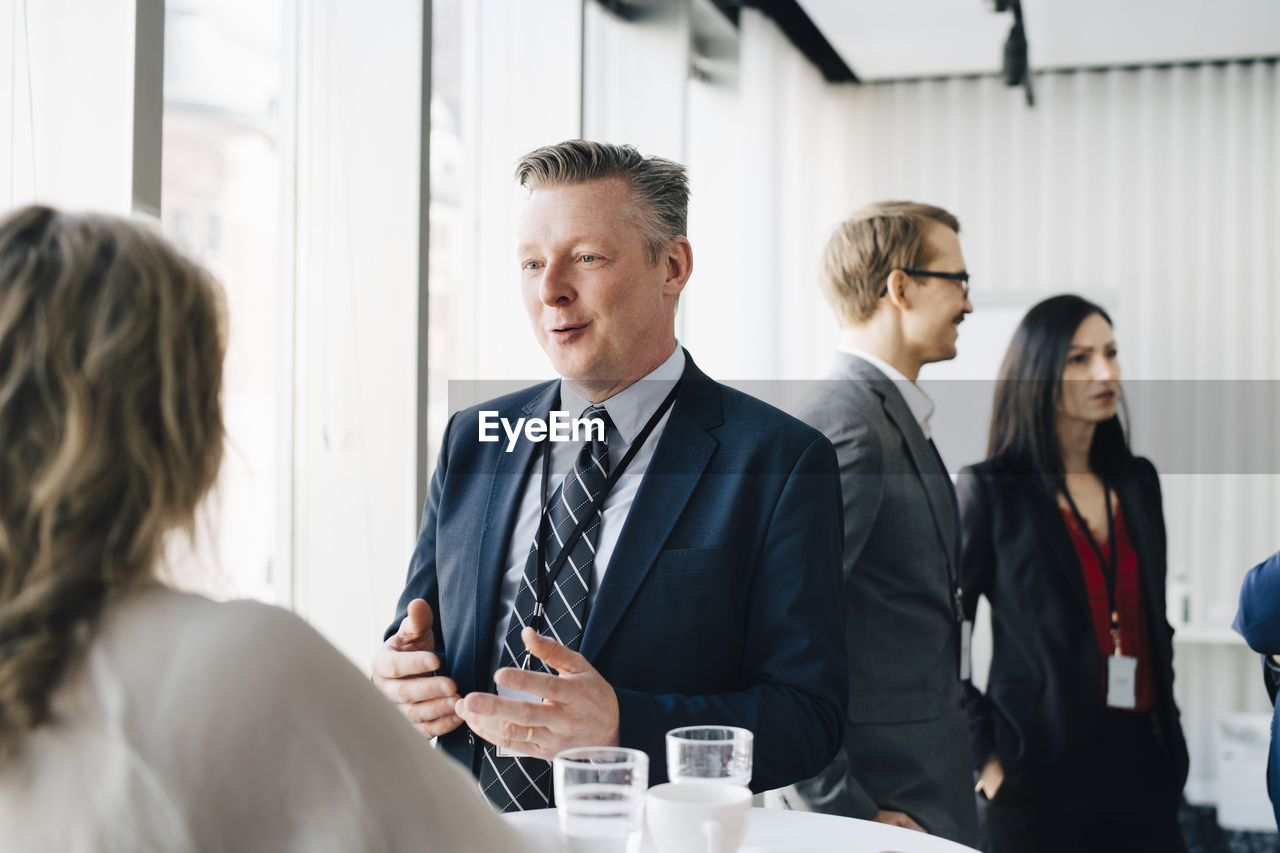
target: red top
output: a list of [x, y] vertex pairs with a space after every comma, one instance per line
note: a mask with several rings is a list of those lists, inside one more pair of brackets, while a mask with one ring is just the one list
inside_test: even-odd
[[[1117, 609], [1119, 616], [1121, 654], [1137, 657], [1136, 680], [1136, 711], [1149, 711], [1153, 704], [1150, 641], [1141, 593], [1137, 556], [1133, 549], [1123, 516], [1117, 502], [1115, 521], [1115, 544], [1118, 549], [1116, 589]], [[1106, 657], [1115, 653], [1111, 635], [1106, 582], [1097, 554], [1070, 509], [1065, 509], [1063, 513], [1083, 571], [1100, 659], [1102, 696], [1105, 703], [1107, 680]], [[1111, 543], [1099, 541], [1104, 555], [1110, 560]]]

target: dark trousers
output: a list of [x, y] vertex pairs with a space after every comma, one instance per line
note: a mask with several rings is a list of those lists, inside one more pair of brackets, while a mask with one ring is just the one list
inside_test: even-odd
[[991, 853], [1126, 853], [1186, 853], [1186, 848], [1177, 819], [1177, 807], [1144, 808], [1121, 812], [1071, 813], [1017, 799], [1015, 793], [1001, 790], [987, 811], [986, 844], [983, 849]]
[[986, 810], [984, 851], [995, 853], [1187, 853], [1177, 817], [1181, 791], [1170, 790], [1168, 763], [1155, 742], [1148, 715], [1107, 711], [1103, 728], [1098, 767], [1076, 786], [1077, 795], [1068, 804], [1063, 797], [1032, 795], [1010, 785], [1002, 786]]

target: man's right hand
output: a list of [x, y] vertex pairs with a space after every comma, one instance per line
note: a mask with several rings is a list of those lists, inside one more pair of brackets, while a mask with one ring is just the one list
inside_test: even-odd
[[902, 812], [897, 811], [879, 810], [872, 820], [886, 824], [905, 828], [921, 832], [927, 831], [908, 815]]
[[433, 616], [430, 606], [421, 598], [409, 602], [407, 613], [396, 634], [389, 638], [374, 658], [371, 667], [373, 682], [422, 733], [430, 737], [440, 736], [457, 728], [463, 722], [453, 711], [460, 698], [455, 681], [445, 676], [424, 677], [439, 670], [443, 664], [434, 651]]

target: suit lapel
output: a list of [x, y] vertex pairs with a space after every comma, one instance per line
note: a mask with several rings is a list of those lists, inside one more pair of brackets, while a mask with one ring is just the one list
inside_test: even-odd
[[[519, 514], [520, 503], [527, 476], [539, 454], [534, 452], [543, 446], [540, 442], [518, 441], [511, 452], [505, 452], [505, 442], [499, 442], [496, 461], [485, 508], [482, 515], [485, 522], [480, 532], [474, 591], [476, 636], [473, 641], [477, 653], [474, 665], [476, 676], [475, 684], [486, 690], [490, 682], [490, 665], [495, 628], [494, 619], [508, 618], [506, 614], [497, 613], [498, 596], [506, 566], [512, 532]], [[543, 388], [535, 390], [535, 395], [521, 407], [512, 406], [499, 415], [512, 421], [520, 417], [546, 417], [559, 398], [559, 382], [553, 381]]]
[[1087, 589], [1077, 551], [1054, 493], [1038, 483], [1033, 487], [1031, 500], [1038, 521], [1037, 526], [1045, 541], [1046, 551], [1073, 591], [1078, 604], [1088, 619], [1092, 620], [1092, 612]]
[[1158, 585], [1154, 582], [1153, 573], [1157, 569], [1153, 563], [1153, 547], [1149, 537], [1152, 527], [1135, 476], [1120, 476], [1114, 485], [1125, 520], [1125, 527], [1136, 557], [1140, 583], [1140, 592], [1146, 613], [1149, 632], [1154, 636], [1153, 626], [1162, 623], [1166, 605], [1163, 600], [1156, 600]]
[[939, 455], [929, 442], [894, 381], [885, 376], [879, 369], [860, 358], [842, 353], [842, 358], [847, 359], [840, 368], [849, 378], [869, 382], [873, 390], [881, 397], [886, 415], [902, 436], [915, 469], [921, 480], [935, 525], [949, 562], [954, 569], [958, 555], [958, 507], [948, 474]]
[[938, 454], [925, 437], [918, 423], [896, 388], [887, 389], [884, 400], [886, 414], [903, 436], [914, 466], [923, 483], [936, 529], [950, 559], [954, 561], [957, 538], [957, 506], [947, 473]]
[[719, 444], [707, 431], [723, 423], [719, 387], [698, 369], [686, 352], [687, 363], [679, 393], [627, 517], [600, 587], [592, 603], [579, 652], [590, 662], [598, 654], [654, 565], [662, 548]]

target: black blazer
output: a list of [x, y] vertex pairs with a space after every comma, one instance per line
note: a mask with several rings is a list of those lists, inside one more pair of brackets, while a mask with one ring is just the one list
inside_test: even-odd
[[[968, 703], [974, 766], [981, 769], [992, 752], [1000, 759], [1007, 784], [1030, 795], [1073, 801], [1097, 783], [1104, 704], [1097, 644], [1081, 565], [1055, 497], [1040, 476], [1014, 473], [990, 459], [961, 471], [957, 487], [962, 519], [961, 583], [965, 612], [972, 618], [979, 596], [986, 595], [992, 610], [993, 656], [986, 695], [969, 686]], [[1136, 555], [1153, 660], [1154, 698], [1152, 721], [1157, 741], [1168, 758], [1170, 784], [1179, 792], [1187, 776], [1188, 756], [1173, 695], [1172, 630], [1166, 618], [1166, 539], [1159, 479], [1149, 460], [1133, 458], [1128, 473], [1112, 479]]]

